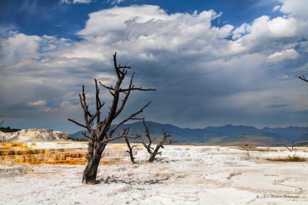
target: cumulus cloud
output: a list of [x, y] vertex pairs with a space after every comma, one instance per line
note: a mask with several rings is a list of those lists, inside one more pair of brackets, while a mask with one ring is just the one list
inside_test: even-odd
[[287, 49], [285, 50], [279, 51], [272, 54], [268, 56], [268, 60], [271, 62], [278, 62], [286, 60], [293, 60], [298, 58], [299, 56], [299, 55], [295, 49]]
[[28, 60], [35, 59], [37, 56], [38, 48], [39, 50], [40, 37], [33, 35], [34, 36], [27, 35], [20, 33], [14, 33], [14, 34], [5, 39], [0, 42], [0, 45], [3, 49], [0, 50], [0, 56], [2, 60], [0, 64], [15, 64], [19, 62], [27, 61]]
[[275, 50], [279, 42], [283, 42], [279, 46], [283, 46], [285, 41], [295, 42], [293, 38], [297, 38], [300, 29], [298, 23], [296, 19], [292, 17], [277, 17], [272, 19], [268, 16], [263, 16], [256, 19], [250, 24], [245, 23], [238, 28], [233, 31], [233, 39], [237, 39], [235, 41], [248, 51], [251, 50], [256, 50], [260, 49], [265, 50], [264, 46], [268, 48], [274, 47]]
[[[146, 100], [153, 100], [153, 105], [146, 114], [151, 120], [174, 123], [184, 126], [204, 126], [212, 124], [238, 123], [259, 125], [293, 123], [289, 121], [277, 120], [281, 112], [292, 113], [304, 111], [307, 107], [307, 89], [295, 78], [284, 76], [294, 76], [298, 70], [307, 68], [307, 44], [303, 40], [306, 35], [303, 18], [288, 6], [288, 11], [283, 3], [280, 10], [285, 14], [277, 17], [261, 16], [251, 22], [247, 22], [238, 27], [231, 25], [214, 26], [212, 22], [223, 14], [211, 10], [191, 13], [169, 13], [157, 6], [149, 5], [110, 8], [91, 13], [83, 29], [76, 33], [81, 39], [77, 41], [49, 36], [33, 36], [20, 33], [13, 33], [1, 39], [2, 48], [0, 52], [1, 58], [1, 74], [0, 78], [1, 82], [0, 93], [7, 98], [0, 98], [0, 111], [4, 112], [8, 109], [19, 108], [14, 114], [14, 118], [19, 119], [20, 113], [37, 116], [35, 110], [29, 111], [29, 106], [21, 106], [26, 102], [32, 102], [33, 106], [49, 108], [48, 119], [52, 119], [61, 126], [69, 115], [77, 115], [79, 107], [77, 95], [81, 84], [85, 84], [89, 90], [94, 76], [109, 83], [113, 72], [111, 58], [114, 51], [118, 51], [120, 62], [131, 64], [136, 71], [136, 82], [144, 86], [156, 87], [158, 91], [151, 94], [137, 94], [130, 101], [128, 112]], [[294, 123], [298, 124], [303, 123], [302, 118]], [[91, 100], [94, 94], [89, 93]]]
[[[205, 54], [214, 57], [235, 52], [239, 49], [236, 44], [225, 39], [231, 35], [233, 25], [225, 25], [221, 27], [216, 27], [211, 24], [212, 20], [217, 18], [221, 15], [212, 10], [192, 14], [182, 13], [168, 14], [158, 6], [146, 5], [144, 6], [133, 6], [122, 8], [114, 8], [91, 13], [84, 29], [77, 33], [86, 40], [76, 48], [74, 52], [81, 54], [86, 46], [96, 45], [96, 48], [87, 50], [91, 52], [91, 56], [99, 56], [104, 59], [102, 50], [121, 50], [123, 54], [135, 53], [139, 59], [157, 60], [159, 53], [167, 52], [180, 51], [182, 55]], [[80, 47], [81, 51], [78, 50]]]
[[308, 18], [308, 6], [307, 8], [308, 1], [306, 0], [283, 0], [283, 2], [280, 8], [280, 10], [284, 13], [288, 14], [301, 18]]

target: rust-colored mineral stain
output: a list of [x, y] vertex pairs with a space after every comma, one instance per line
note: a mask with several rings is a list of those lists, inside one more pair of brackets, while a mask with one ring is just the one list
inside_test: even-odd
[[[0, 158], [1, 162], [11, 162], [21, 164], [29, 164], [36, 165], [40, 164], [77, 165], [84, 165], [86, 162], [86, 150], [84, 149], [35, 149], [29, 147], [25, 144], [21, 143], [0, 143]], [[112, 158], [108, 156], [111, 154], [107, 154], [106, 158], [102, 158], [101, 164], [105, 165], [109, 165], [116, 164], [121, 162], [121, 158]], [[120, 145], [112, 147], [118, 151], [121, 147]]]

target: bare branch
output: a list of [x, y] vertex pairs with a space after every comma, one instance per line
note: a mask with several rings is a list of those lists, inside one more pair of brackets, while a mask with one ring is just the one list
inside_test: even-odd
[[92, 138], [90, 137], [85, 133], [87, 132], [82, 132], [82, 134], [85, 138], [90, 139]]
[[117, 61], [117, 57], [116, 59], [117, 54], [115, 53], [113, 56], [114, 68], [116, 72], [118, 79], [123, 79], [127, 73], [127, 69], [128, 69], [132, 68], [130, 66], [122, 65], [118, 64]]
[[[121, 92], [136, 91], [156, 91], [156, 89], [152, 88], [145, 88], [139, 87], [135, 87], [135, 85], [131, 86], [133, 87], [123, 88], [125, 89], [120, 89], [119, 92], [120, 92], [123, 93]], [[100, 85], [108, 90], [114, 91], [115, 89], [111, 86], [109, 86], [105, 84], [100, 81], [99, 83]]]
[[151, 138], [149, 129], [145, 121], [146, 120], [143, 120], [143, 124], [145, 129], [145, 136], [147, 137], [149, 144], [148, 146], [151, 146], [152, 144], [152, 139]]
[[128, 135], [128, 133], [129, 129], [127, 127], [125, 130], [124, 128], [122, 134], [116, 137], [112, 137], [114, 138], [110, 137], [108, 138], [103, 140], [103, 143], [106, 143], [120, 139], [121, 139]]
[[145, 137], [147, 138], [148, 144], [147, 144], [144, 142], [142, 142], [143, 145], [149, 154], [152, 155], [154, 150], [154, 148], [152, 146], [152, 140], [151, 138], [149, 129], [144, 119], [143, 120], [143, 124], [145, 131]]
[[92, 114], [89, 112], [86, 98], [85, 90], [85, 86], [83, 84], [82, 87], [82, 91], [79, 95], [80, 99], [80, 104], [84, 112], [84, 117], [86, 129], [90, 132], [91, 128], [91, 123], [93, 122], [90, 122], [89, 117], [92, 118]]
[[163, 133], [163, 137], [158, 143], [155, 147], [154, 149], [152, 146], [152, 140], [151, 138], [149, 129], [147, 125], [146, 124], [145, 120], [143, 120], [143, 125], [145, 129], [145, 137], [146, 137], [148, 141], [148, 145], [146, 142], [142, 142], [143, 145], [147, 151], [150, 155], [149, 162], [153, 162], [158, 154], [160, 154], [159, 150], [162, 148], [164, 148], [164, 144], [167, 143], [168, 138], [172, 137], [167, 133], [165, 132]]
[[144, 142], [141, 142], [142, 144], [149, 154], [153, 154], [154, 148], [153, 148]]
[[130, 90], [131, 91], [156, 91], [156, 89], [152, 88], [148, 88], [136, 87], [132, 86], [134, 87], [124, 89], [120, 89], [120, 92], [126, 92]]
[[[99, 94], [100, 96], [100, 91], [98, 86], [97, 79], [94, 79], [95, 83], [96, 97], [96, 113], [95, 115], [96, 117], [96, 121], [98, 125], [100, 122], [101, 113], [100, 111], [101, 109], [104, 105], [105, 104], [101, 102], [100, 98]], [[91, 121], [93, 121], [95, 118], [95, 117], [92, 117]]]
[[[125, 106], [129, 96], [131, 92], [131, 90], [128, 90], [126, 93], [125, 97], [123, 98], [122, 103], [119, 108], [116, 112], [114, 118], [116, 118], [122, 111]], [[132, 87], [133, 83], [134, 73], [133, 73], [130, 79], [129, 87]]]
[[125, 123], [129, 121], [130, 120], [134, 119], [137, 115], [141, 114], [144, 110], [146, 108], [152, 103], [150, 102], [149, 102], [146, 104], [137, 111], [134, 113], [130, 115], [130, 116], [123, 120], [114, 127], [116, 128], [114, 128], [110, 131], [109, 136], [112, 136], [117, 129]]
[[298, 78], [306, 82], [308, 82], [308, 79], [303, 75], [299, 76], [298, 77]]
[[78, 122], [74, 120], [69, 118], [68, 121], [70, 121], [75, 124], [79, 126], [87, 129], [87, 127], [81, 123]]
[[156, 146], [154, 150], [149, 159], [149, 162], [153, 162], [155, 159], [157, 155], [157, 154], [161, 154], [161, 152], [159, 152], [160, 148], [164, 148], [164, 146], [163, 146], [167, 141], [169, 137], [171, 137], [170, 135], [165, 132], [163, 133], [163, 137]]
[[[117, 117], [124, 109], [127, 103], [129, 97], [132, 91], [153, 91], [156, 89], [147, 89], [139, 87], [135, 87], [133, 83], [134, 74], [131, 75], [128, 88], [123, 88], [122, 84], [127, 76], [128, 70], [132, 67], [125, 65], [120, 65], [117, 61], [117, 55], [116, 52], [113, 56], [113, 65], [116, 76], [115, 84], [111, 86], [107, 85], [96, 79], [94, 79], [95, 87], [95, 112], [91, 113], [88, 104], [84, 85], [82, 86], [82, 90], [79, 96], [80, 104], [83, 114], [84, 122], [82, 123], [72, 119], [67, 119], [71, 122], [87, 130], [87, 134], [85, 136], [88, 140], [87, 164], [83, 174], [83, 182], [88, 184], [97, 182], [96, 180], [97, 172], [101, 157], [108, 143], [115, 140], [124, 138], [129, 141], [128, 130], [125, 129], [121, 135], [116, 137], [111, 137], [117, 130], [117, 129], [130, 120], [142, 120], [144, 119], [138, 116], [144, 109], [150, 105], [150, 103], [148, 103], [119, 123], [114, 128], [112, 125]], [[101, 101], [100, 96], [100, 90], [99, 85], [108, 90], [112, 97], [112, 101], [107, 115], [103, 120], [101, 117], [102, 112], [101, 110], [104, 105]], [[136, 146], [130, 146], [130, 151]], [[94, 123], [95, 119], [97, 123]]]
[[110, 86], [105, 85], [105, 84], [100, 81], [99, 80], [99, 84], [103, 87], [109, 90], [110, 90], [114, 91], [114, 88]]
[[118, 70], [117, 57], [116, 59], [117, 53], [115, 52], [113, 56], [114, 68], [119, 79], [120, 78], [121, 78], [120, 74], [119, 74]]

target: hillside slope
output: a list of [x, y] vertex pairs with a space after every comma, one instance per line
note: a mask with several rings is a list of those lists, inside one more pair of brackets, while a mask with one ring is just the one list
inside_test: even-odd
[[[163, 132], [167, 132], [173, 136], [174, 143], [181, 144], [220, 144], [227, 145], [234, 144], [251, 143], [259, 145], [275, 145], [288, 144], [293, 143], [299, 141], [304, 141], [308, 140], [308, 127], [297, 127], [275, 128], [264, 128], [260, 129], [252, 126], [234, 125], [229, 125], [213, 127], [208, 127], [196, 129], [185, 128], [181, 128], [171, 124], [163, 124], [149, 121], [147, 124], [153, 137], [157, 138], [161, 136]], [[144, 131], [143, 123], [139, 122], [123, 125], [122, 128], [130, 128], [130, 135], [143, 135]], [[71, 135], [72, 139], [82, 139], [84, 138], [80, 131]]]

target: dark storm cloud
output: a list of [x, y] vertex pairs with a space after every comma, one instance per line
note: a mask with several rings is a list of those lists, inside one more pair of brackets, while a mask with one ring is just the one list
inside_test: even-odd
[[[137, 85], [156, 88], [157, 92], [143, 93], [135, 93], [129, 101], [128, 108], [122, 115], [125, 116], [148, 101], [153, 102], [150, 108], [145, 112], [145, 116], [150, 120], [172, 123], [186, 127], [201, 127], [220, 124], [242, 124], [262, 126], [269, 125], [303, 125], [308, 118], [304, 113], [308, 105], [307, 87], [295, 77], [297, 73], [304, 73], [308, 66], [307, 57], [308, 45], [302, 40], [308, 37], [303, 31], [303, 19], [290, 14], [275, 18], [261, 17], [250, 23], [240, 27], [225, 25], [218, 27], [213, 26], [211, 22], [220, 17], [214, 10], [191, 14], [180, 13], [176, 14], [168, 14], [158, 7], [146, 5], [107, 9], [91, 13], [85, 27], [76, 34], [81, 39], [77, 41], [49, 36], [26, 35], [18, 32], [11, 32], [1, 38], [0, 86], [0, 116], [9, 123], [24, 127], [30, 126], [49, 127], [59, 129], [74, 129], [75, 127], [66, 122], [67, 117], [81, 118], [78, 102], [78, 93], [82, 84], [86, 85], [90, 102], [93, 102], [93, 78], [97, 78], [108, 84], [113, 82], [112, 54], [117, 50], [119, 63], [131, 65], [136, 73], [135, 79]], [[109, 102], [110, 98], [106, 92], [103, 101]], [[284, 31], [289, 27], [291, 31]]]

